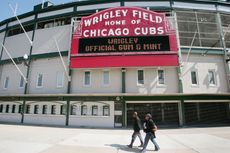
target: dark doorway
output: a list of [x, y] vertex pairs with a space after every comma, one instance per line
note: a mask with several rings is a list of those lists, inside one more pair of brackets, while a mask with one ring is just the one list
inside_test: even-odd
[[177, 103], [131, 103], [133, 104], [129, 103], [127, 105], [127, 124], [128, 126], [132, 126], [132, 115], [134, 111], [138, 112], [140, 119], [141, 117], [142, 123], [144, 120], [145, 114], [149, 113], [153, 116], [153, 120], [155, 121], [157, 125], [165, 125], [169, 126], [171, 125], [176, 126], [174, 125], [178, 126], [179, 120], [178, 111], [178, 107]]

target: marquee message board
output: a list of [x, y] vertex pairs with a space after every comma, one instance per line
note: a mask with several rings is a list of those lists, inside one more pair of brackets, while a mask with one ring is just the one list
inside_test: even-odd
[[83, 17], [79, 23], [75, 28], [72, 39], [71, 58], [71, 68], [86, 68], [109, 67], [127, 67], [150, 66], [178, 66], [177, 47], [175, 32], [169, 25], [164, 13], [158, 13], [140, 8], [132, 7], [118, 7], [104, 10], [87, 17]]

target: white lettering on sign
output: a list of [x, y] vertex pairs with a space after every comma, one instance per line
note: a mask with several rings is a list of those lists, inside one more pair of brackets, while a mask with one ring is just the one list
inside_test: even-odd
[[86, 27], [97, 24], [98, 23], [104, 20], [106, 20], [118, 17], [126, 17], [128, 10], [126, 9], [123, 9], [119, 10], [109, 11], [99, 15], [100, 16], [96, 16], [92, 18], [84, 20], [85, 27]]
[[83, 17], [80, 26], [81, 24], [81, 32], [80, 36], [87, 38], [92, 37], [125, 36], [136, 36], [161, 35], [165, 35], [169, 31], [167, 25], [166, 27], [166, 22], [165, 15], [161, 13], [157, 13], [139, 8], [138, 8], [119, 7], [121, 8], [114, 8], [102, 11], [95, 14], [87, 17]]

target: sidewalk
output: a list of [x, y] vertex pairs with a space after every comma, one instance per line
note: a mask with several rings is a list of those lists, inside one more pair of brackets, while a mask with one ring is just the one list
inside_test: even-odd
[[[0, 153], [131, 153], [140, 152], [140, 148], [135, 147], [131, 149], [125, 146], [130, 143], [132, 130], [128, 129], [91, 129], [69, 128], [51, 127], [29, 126], [0, 124]], [[163, 129], [157, 131], [157, 141], [162, 149], [158, 153], [230, 153], [230, 127], [216, 127], [214, 128], [194, 128], [172, 129]], [[155, 152], [152, 143], [149, 143], [148, 148], [148, 152]], [[139, 140], [137, 139], [134, 145], [139, 146]]]

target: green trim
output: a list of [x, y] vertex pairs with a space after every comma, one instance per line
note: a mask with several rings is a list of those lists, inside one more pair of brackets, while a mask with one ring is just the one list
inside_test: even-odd
[[124, 1], [121, 1], [120, 4], [120, 6], [125, 6], [125, 5]]
[[[31, 59], [33, 60], [40, 59], [49, 58], [58, 57], [59, 55], [59, 53], [57, 52], [50, 52], [52, 53], [47, 53], [35, 55], [31, 55]], [[17, 63], [15, 64], [19, 64], [23, 62], [24, 61], [23, 57], [16, 57], [18, 58], [13, 58], [13, 60]], [[2, 60], [0, 61], [0, 65], [12, 63], [10, 62], [13, 62], [9, 59], [5, 59], [7, 60]], [[68, 51], [61, 51], [61, 55], [64, 56], [68, 56]]]
[[[224, 54], [224, 50], [222, 49], [217, 49], [203, 48], [192, 48], [191, 51], [191, 53], [196, 54], [201, 54], [205, 53], [206, 54], [219, 55], [223, 55]], [[189, 48], [181, 47], [181, 52], [184, 53], [188, 53], [190, 49]]]
[[32, 94], [12, 95], [1, 95], [0, 97], [0, 101], [24, 101], [22, 100], [29, 101], [45, 101], [43, 100], [50, 101], [116, 101], [117, 97], [120, 97], [121, 100], [130, 101], [165, 101], [194, 100], [230, 100], [230, 93], [203, 93], [185, 94], [181, 93], [167, 94], [139, 94], [135, 93], [131, 94], [126, 93], [124, 94], [120, 93], [122, 94]]

